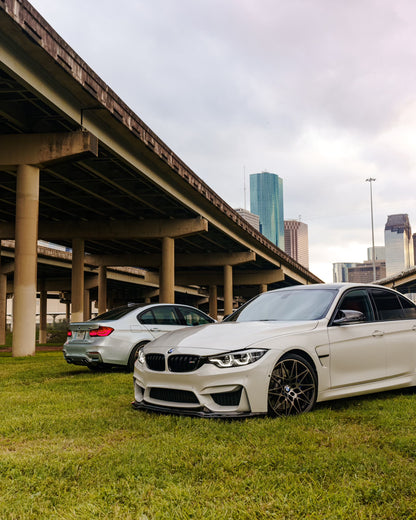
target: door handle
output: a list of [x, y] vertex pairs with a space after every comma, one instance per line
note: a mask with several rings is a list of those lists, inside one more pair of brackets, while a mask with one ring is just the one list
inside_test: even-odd
[[412, 328], [413, 329], [411, 330], [416, 332], [416, 326], [415, 324]]
[[384, 332], [379, 330], [375, 330], [372, 334], [373, 337], [382, 337], [384, 334]]

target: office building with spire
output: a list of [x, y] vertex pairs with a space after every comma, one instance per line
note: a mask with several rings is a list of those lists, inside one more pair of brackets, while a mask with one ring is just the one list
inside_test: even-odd
[[250, 211], [260, 217], [260, 232], [281, 249], [284, 250], [285, 246], [284, 231], [283, 192], [283, 179], [276, 174], [267, 172], [263, 172], [250, 175]]

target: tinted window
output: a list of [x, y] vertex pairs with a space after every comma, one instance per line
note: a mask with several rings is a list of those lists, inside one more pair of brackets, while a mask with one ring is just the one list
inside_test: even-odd
[[373, 289], [371, 292], [373, 297], [378, 314], [378, 318], [383, 321], [404, 319], [404, 313], [401, 305], [399, 299], [395, 293], [388, 291], [380, 289]]
[[416, 307], [414, 303], [410, 301], [406, 298], [399, 296], [399, 299], [402, 306], [405, 319], [416, 319]]
[[194, 309], [184, 307], [180, 307], [176, 309], [179, 314], [181, 314], [183, 321], [183, 323], [189, 326], [195, 326], [208, 323], [212, 323], [212, 320], [203, 314]]
[[139, 321], [144, 324], [174, 325], [180, 325], [173, 307], [167, 306], [162, 306], [160, 307], [155, 307], [144, 312], [138, 317]]
[[240, 322], [249, 321], [293, 321], [314, 320], [324, 318], [338, 291], [330, 289], [317, 289], [295, 290], [285, 289], [261, 294], [226, 319], [226, 321], [236, 321]]
[[344, 310], [353, 310], [361, 312], [364, 316], [365, 321], [374, 321], [374, 315], [370, 300], [368, 295], [366, 291], [361, 289], [353, 290], [347, 293], [342, 299], [337, 309]]
[[145, 304], [134, 304], [132, 305], [128, 305], [116, 308], [106, 312], [93, 318], [88, 321], [98, 321], [115, 320], [119, 319], [129, 313], [133, 310], [143, 306]]

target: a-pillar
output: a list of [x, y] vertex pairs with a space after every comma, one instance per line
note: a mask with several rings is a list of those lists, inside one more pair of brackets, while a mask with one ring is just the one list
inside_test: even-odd
[[215, 285], [210, 285], [209, 288], [209, 315], [216, 320], [218, 316], [217, 297], [217, 286]]
[[81, 322], [84, 318], [84, 239], [74, 238], [72, 241], [72, 270], [71, 293], [72, 312], [71, 313], [71, 322]]
[[162, 253], [161, 266], [159, 280], [160, 289], [159, 300], [160, 303], [174, 303], [175, 266], [174, 245], [174, 239], [169, 237], [164, 237], [162, 240]]
[[233, 274], [231, 265], [225, 265], [224, 268], [224, 316], [230, 315], [233, 311]]
[[35, 355], [36, 327], [36, 293], [37, 259], [38, 210], [39, 198], [39, 168], [28, 165], [19, 165], [17, 169], [16, 198], [15, 254], [14, 291], [13, 320], [13, 334], [12, 355], [16, 357], [21, 356]]
[[39, 344], [44, 344], [47, 340], [47, 292], [45, 288], [45, 282], [46, 281], [42, 280], [40, 286], [40, 310], [39, 333]]
[[98, 314], [103, 314], [107, 309], [107, 268], [104, 266], [99, 266], [98, 271]]

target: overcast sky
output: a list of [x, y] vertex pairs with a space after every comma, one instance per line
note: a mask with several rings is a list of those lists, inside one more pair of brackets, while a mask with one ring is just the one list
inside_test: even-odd
[[365, 179], [372, 177], [376, 245], [384, 245], [384, 226], [389, 214], [407, 213], [416, 233], [416, 2], [412, 0], [120, 0], [32, 0], [32, 4], [60, 35], [121, 98], [187, 165], [233, 207], [249, 207], [249, 174], [265, 171], [276, 173], [284, 179], [284, 219], [299, 218], [309, 226], [310, 270], [325, 281], [332, 281], [332, 262], [365, 261], [371, 238], [370, 185]]

